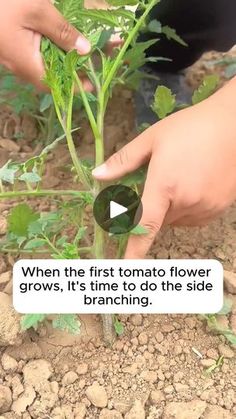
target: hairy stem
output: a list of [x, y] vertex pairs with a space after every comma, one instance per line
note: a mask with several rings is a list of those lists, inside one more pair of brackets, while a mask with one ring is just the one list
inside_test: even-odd
[[81, 193], [85, 192], [84, 191], [70, 190], [34, 190], [30, 191], [26, 190], [27, 191], [16, 191], [4, 192], [0, 193], [0, 199], [12, 198], [13, 199], [19, 197], [28, 197], [47, 196], [70, 196], [79, 197]]

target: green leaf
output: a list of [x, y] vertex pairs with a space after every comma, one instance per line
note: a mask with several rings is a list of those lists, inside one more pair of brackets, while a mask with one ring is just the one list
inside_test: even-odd
[[26, 204], [20, 204], [11, 210], [11, 211], [8, 217], [8, 226], [9, 232], [11, 232], [17, 235], [18, 236], [27, 236], [28, 234], [28, 228], [32, 222], [37, 220], [39, 218], [39, 214], [37, 213], [30, 207]]
[[151, 32], [160, 34], [162, 31], [162, 27], [161, 23], [157, 20], [153, 20], [149, 22], [148, 26], [148, 30]]
[[49, 109], [53, 104], [52, 96], [49, 94], [44, 94], [40, 102], [40, 107], [39, 109], [41, 113], [42, 113]]
[[172, 94], [171, 90], [164, 86], [158, 86], [157, 90], [156, 90], [154, 98], [154, 102], [152, 106], [153, 111], [157, 114], [157, 116], [161, 119], [165, 118], [166, 116], [174, 111], [176, 104], [175, 94]]
[[117, 7], [129, 6], [133, 6], [139, 3], [139, 0], [106, 0], [106, 2], [112, 6]]
[[194, 93], [192, 97], [192, 104], [194, 105], [206, 99], [212, 94], [213, 94], [218, 86], [219, 82], [219, 76], [217, 75], [209, 75], [204, 78], [204, 79], [202, 83], [199, 87]]
[[18, 166], [16, 165], [11, 165], [11, 162], [9, 161], [1, 168], [0, 169], [0, 180], [11, 184], [14, 184], [15, 178], [15, 174], [18, 170]]
[[74, 243], [76, 244], [80, 243], [79, 242], [84, 236], [87, 229], [87, 227], [80, 227], [78, 231], [74, 240]]
[[221, 315], [225, 315], [229, 314], [232, 310], [233, 303], [230, 299], [224, 298], [224, 303], [222, 309], [216, 314]]
[[167, 26], [162, 26], [162, 33], [165, 34], [168, 40], [174, 40], [183, 46], [187, 46], [187, 43], [176, 33], [175, 29], [172, 28], [166, 25]]
[[120, 27], [121, 24], [127, 24], [127, 21], [133, 21], [135, 17], [133, 13], [127, 10], [122, 9], [112, 10], [89, 9], [84, 9], [80, 10], [80, 17], [82, 18], [86, 18], [91, 21], [96, 23], [99, 28], [102, 24], [113, 28]]
[[121, 179], [121, 184], [126, 186], [131, 187], [135, 185], [138, 185], [143, 184], [146, 178], [146, 175], [147, 171], [145, 168], [141, 168], [132, 173], [127, 175]]
[[27, 242], [27, 243], [24, 247], [25, 250], [30, 250], [37, 249], [37, 248], [45, 246], [46, 242], [44, 239], [36, 238], [34, 239], [33, 239]]
[[141, 235], [148, 234], [148, 230], [144, 227], [141, 225], [136, 225], [138, 226], [134, 227], [135, 228], [131, 230], [131, 234], [134, 235]]
[[226, 69], [225, 68], [225, 73], [224, 73], [226, 78], [229, 79], [230, 79], [236, 75], [236, 63], [231, 63], [233, 64], [228, 65]]
[[35, 329], [37, 329], [39, 323], [43, 322], [46, 317], [46, 315], [44, 314], [26, 314], [28, 315], [24, 315], [21, 320], [21, 326], [23, 330], [27, 330], [31, 328], [32, 327]]
[[56, 319], [52, 322], [53, 327], [67, 332], [74, 335], [78, 335], [80, 332], [80, 327], [81, 325], [77, 315], [71, 314], [60, 314], [62, 315], [58, 315]]
[[29, 173], [25, 173], [21, 175], [18, 179], [21, 181], [23, 181], [29, 183], [36, 183], [40, 181], [41, 181], [41, 177], [35, 172], [29, 172], [31, 173], [27, 172]]
[[145, 51], [148, 49], [158, 41], [158, 39], [151, 39], [153, 40], [148, 40], [150, 41], [136, 43], [134, 47], [130, 48], [125, 54], [123, 59], [124, 63], [128, 63], [130, 71], [131, 70], [135, 70], [145, 64], [146, 58]]
[[117, 316], [114, 315], [113, 318], [113, 323], [115, 331], [118, 336], [121, 336], [124, 332], [124, 325], [118, 320]]

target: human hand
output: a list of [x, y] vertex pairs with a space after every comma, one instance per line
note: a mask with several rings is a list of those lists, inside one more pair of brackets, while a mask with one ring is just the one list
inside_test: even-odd
[[211, 97], [199, 104], [176, 113], [155, 124], [107, 160], [105, 164], [92, 171], [95, 178], [102, 181], [110, 181], [121, 177], [133, 171], [149, 161], [147, 177], [142, 198], [143, 208], [143, 215], [140, 223], [148, 230], [148, 234], [129, 237], [125, 258], [143, 258], [148, 251], [156, 235], [163, 224], [170, 224], [184, 226], [195, 226], [207, 223], [224, 211], [236, 198], [236, 139], [235, 96], [233, 92], [236, 87], [236, 81], [233, 80]]
[[[90, 50], [90, 42], [72, 26], [68, 23], [53, 5], [50, 0], [0, 0], [0, 63], [17, 75], [40, 88], [42, 88], [41, 80], [44, 73], [43, 61], [40, 52], [40, 48], [41, 36], [44, 35], [64, 50], [68, 51], [72, 49], [76, 49], [80, 55], [86, 55]], [[89, 81], [85, 79], [83, 80], [85, 89]]]

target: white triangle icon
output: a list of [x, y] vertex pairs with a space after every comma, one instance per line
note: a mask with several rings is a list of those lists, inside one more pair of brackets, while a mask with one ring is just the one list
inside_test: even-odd
[[123, 205], [119, 204], [114, 201], [111, 201], [110, 204], [110, 219], [112, 219], [128, 211], [128, 208], [124, 207]]

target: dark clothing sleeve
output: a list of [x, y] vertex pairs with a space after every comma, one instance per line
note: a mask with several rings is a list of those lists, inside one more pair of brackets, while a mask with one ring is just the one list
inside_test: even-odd
[[[152, 65], [156, 66], [161, 71], [171, 71], [175, 72], [187, 67], [192, 64], [200, 57], [203, 52], [211, 50], [226, 51], [230, 49], [236, 42], [236, 0], [162, 0], [153, 10], [151, 14], [151, 19], [157, 19], [164, 25], [168, 25], [176, 30], [177, 34], [181, 36], [189, 46], [185, 48], [172, 40], [167, 40], [165, 36], [161, 36], [161, 40], [147, 51], [149, 56], [162, 56], [172, 59], [172, 63], [160, 62]], [[146, 39], [155, 38], [156, 34], [147, 33], [142, 36], [142, 40]]]

